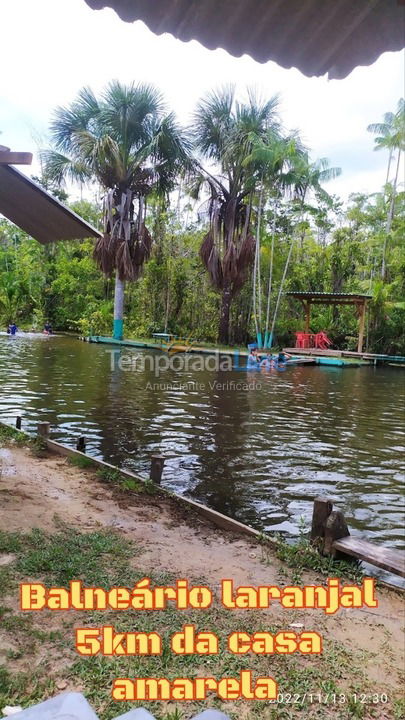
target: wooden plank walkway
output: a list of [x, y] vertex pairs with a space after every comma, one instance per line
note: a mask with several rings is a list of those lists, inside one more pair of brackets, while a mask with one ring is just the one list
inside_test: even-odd
[[405, 363], [405, 357], [397, 355], [392, 355], [376, 354], [365, 352], [360, 353], [355, 351], [333, 349], [323, 350], [316, 348], [283, 348], [283, 351], [290, 354], [308, 356], [340, 357], [345, 358], [352, 358], [371, 362], [388, 363]]
[[400, 576], [405, 578], [405, 554], [403, 551], [386, 548], [352, 536], [348, 536], [334, 541], [333, 545], [334, 549], [357, 558]]

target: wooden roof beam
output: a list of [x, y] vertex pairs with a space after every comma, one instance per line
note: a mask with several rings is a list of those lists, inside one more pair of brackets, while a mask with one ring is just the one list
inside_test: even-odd
[[0, 165], [32, 165], [33, 154], [28, 152], [13, 152], [8, 148], [4, 146], [0, 145]]

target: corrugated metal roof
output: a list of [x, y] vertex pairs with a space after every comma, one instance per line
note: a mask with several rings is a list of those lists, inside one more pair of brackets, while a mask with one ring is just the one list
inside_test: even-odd
[[285, 295], [297, 298], [310, 299], [310, 298], [317, 299], [327, 299], [336, 300], [343, 299], [341, 300], [367, 299], [371, 299], [372, 295], [356, 293], [335, 293], [321, 292], [299, 291], [289, 291], [284, 293]]
[[248, 54], [259, 62], [274, 61], [286, 68], [295, 67], [308, 76], [328, 74], [331, 79], [345, 78], [357, 65], [371, 65], [383, 52], [398, 50], [404, 47], [405, 13], [405, 0], [85, 0], [92, 9], [112, 8], [127, 22], [142, 20], [155, 34], [170, 33], [182, 41], [197, 40], [209, 49], [223, 48], [233, 55]]
[[24, 230], [41, 243], [46, 244], [58, 240], [80, 239], [100, 236], [99, 231], [61, 203], [33, 181], [13, 167], [0, 164], [0, 213]]

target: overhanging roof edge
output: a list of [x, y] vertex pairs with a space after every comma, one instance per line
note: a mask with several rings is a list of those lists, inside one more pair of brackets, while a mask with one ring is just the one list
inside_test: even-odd
[[[80, 239], [87, 237], [99, 238], [102, 233], [26, 175], [11, 165], [0, 165], [0, 178], [4, 186], [0, 185], [0, 213], [27, 232], [40, 242], [45, 243], [61, 240]], [[46, 220], [41, 215], [41, 210], [49, 209], [49, 229]], [[19, 204], [15, 193], [19, 190], [25, 194]], [[8, 190], [5, 183], [7, 179], [16, 191]], [[37, 214], [35, 211], [35, 198], [38, 198]], [[29, 207], [25, 208], [27, 201], [34, 204]]]

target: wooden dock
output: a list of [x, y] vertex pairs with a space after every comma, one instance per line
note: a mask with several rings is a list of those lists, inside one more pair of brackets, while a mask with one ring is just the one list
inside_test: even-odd
[[387, 548], [350, 535], [349, 530], [343, 512], [339, 510], [333, 510], [333, 503], [327, 498], [319, 497], [314, 500], [311, 534], [311, 541], [316, 544], [322, 554], [334, 557], [341, 555], [353, 557], [380, 568], [400, 577], [405, 577], [405, 552], [400, 550]]
[[348, 536], [334, 541], [333, 545], [334, 549], [338, 551], [364, 561], [405, 578], [405, 558], [404, 554], [397, 550], [386, 548], [352, 536]]
[[[81, 338], [81, 339], [87, 342], [92, 343], [113, 344], [114, 345], [144, 349], [158, 350], [172, 355], [181, 353], [226, 356], [234, 357], [237, 362], [239, 358], [248, 359], [249, 353], [247, 350], [215, 348], [208, 348], [192, 343], [187, 344], [186, 341], [176, 340], [169, 343], [160, 341], [126, 340], [119, 341], [109, 337], [99, 336], [90, 336]], [[296, 355], [285, 363], [289, 365], [299, 365], [303, 364], [312, 365], [316, 365], [316, 358], [312, 357], [306, 357], [292, 353]], [[271, 350], [267, 349], [258, 350], [259, 354], [265, 355]], [[239, 367], [236, 363], [235, 367]]]
[[405, 357], [397, 355], [376, 354], [365, 352], [360, 352], [341, 350], [335, 349], [323, 350], [315, 348], [283, 348], [284, 352], [298, 356], [320, 358], [325, 357], [346, 359], [354, 361], [357, 360], [361, 364], [383, 365], [384, 364], [395, 365], [400, 367], [405, 364]]

